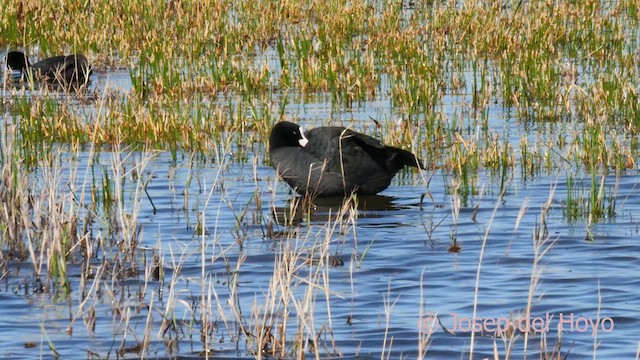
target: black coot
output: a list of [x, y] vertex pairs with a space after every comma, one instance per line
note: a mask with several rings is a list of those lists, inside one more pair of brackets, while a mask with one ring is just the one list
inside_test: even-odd
[[284, 121], [276, 124], [271, 131], [269, 148], [271, 163], [281, 177], [299, 194], [311, 196], [344, 196], [354, 192], [364, 195], [376, 194], [386, 189], [397, 172], [405, 166], [424, 168], [422, 162], [409, 151], [385, 145], [372, 137], [341, 127], [320, 127], [304, 132], [299, 125]]
[[24, 53], [17, 51], [10, 51], [6, 56], [6, 67], [16, 71], [20, 71], [22, 77], [28, 76], [28, 71], [32, 71], [35, 80], [40, 80], [48, 82], [66, 85], [69, 84], [81, 84], [87, 82], [92, 71], [86, 58], [82, 55], [78, 54], [57, 56], [44, 59], [32, 65]]

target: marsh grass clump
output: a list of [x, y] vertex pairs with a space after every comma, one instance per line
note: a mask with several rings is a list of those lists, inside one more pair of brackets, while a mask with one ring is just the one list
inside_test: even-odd
[[567, 193], [565, 203], [563, 209], [563, 216], [570, 222], [575, 222], [584, 221], [589, 225], [599, 222], [605, 219], [611, 219], [615, 218], [617, 211], [617, 197], [619, 177], [615, 177], [613, 185], [607, 185], [607, 176], [599, 176], [595, 173], [592, 173], [588, 184], [577, 182], [570, 174], [567, 178]]
[[[232, 139], [238, 131], [246, 131], [254, 121], [243, 114], [242, 104], [229, 104], [240, 108], [230, 109], [202, 104], [203, 98], [199, 97], [186, 102], [176, 101], [164, 103], [156, 98], [149, 100], [155, 105], [149, 106], [135, 98], [113, 97], [104, 97], [94, 103], [99, 112], [78, 109], [78, 101], [73, 97], [61, 97], [55, 93], [45, 91], [42, 95], [15, 94], [11, 101], [10, 111], [12, 122], [19, 125], [19, 135], [22, 140], [18, 149], [28, 165], [36, 165], [39, 160], [49, 155], [57, 143], [72, 149], [86, 148], [94, 145], [101, 149], [108, 149], [114, 143], [121, 142], [136, 149], [151, 148], [169, 150], [177, 161], [178, 152], [192, 151], [198, 154], [200, 159], [211, 159], [215, 157], [215, 144], [223, 139]], [[237, 152], [239, 157], [244, 152]]]
[[28, 180], [25, 176], [22, 163], [14, 148], [15, 144], [14, 139], [15, 135], [4, 131], [1, 150], [2, 168], [2, 190], [0, 194], [4, 210], [2, 213], [2, 235], [3, 247], [7, 249], [10, 256], [18, 260], [22, 260], [26, 258], [27, 254], [27, 247], [22, 238], [24, 230], [23, 214], [29, 213], [28, 195]]
[[17, 126], [6, 126], [2, 142], [2, 176], [1, 180], [2, 214], [1, 222], [3, 225], [2, 248], [7, 250], [13, 260], [27, 260], [31, 262], [36, 279], [42, 283], [43, 288], [53, 288], [56, 293], [69, 294], [71, 290], [69, 283], [67, 267], [73, 260], [78, 249], [79, 240], [82, 236], [78, 231], [80, 216], [79, 209], [75, 206], [73, 196], [65, 193], [58, 187], [61, 180], [61, 172], [54, 169], [60, 169], [61, 151], [38, 161], [43, 170], [41, 174], [42, 184], [33, 183], [31, 171], [22, 163], [20, 155], [16, 151]]
[[[333, 323], [330, 317], [319, 323], [314, 314], [331, 314], [331, 301], [335, 295], [330, 289], [331, 268], [344, 265], [344, 260], [330, 250], [341, 242], [340, 238], [355, 237], [355, 219], [357, 215], [357, 198], [346, 198], [334, 213], [330, 212], [325, 215], [326, 223], [322, 225], [313, 225], [306, 231], [293, 230], [282, 234], [287, 239], [278, 239], [273, 268], [273, 275], [264, 298], [254, 304], [251, 312], [249, 344], [255, 356], [300, 357], [311, 355], [318, 357], [339, 354], [333, 335]], [[298, 202], [289, 209], [290, 213], [286, 218], [294, 218], [299, 206], [314, 206], [303, 202]]]
[[[140, 229], [135, 222], [143, 185], [143, 176], [137, 177], [133, 199], [124, 198], [125, 179], [131, 172], [121, 173], [122, 165], [114, 166], [111, 172], [94, 172], [91, 162], [96, 161], [92, 156], [86, 170], [80, 168], [81, 163], [68, 154], [66, 148], [53, 147], [48, 154], [39, 156], [36, 164], [30, 165], [24, 162], [22, 154], [18, 153], [17, 142], [21, 137], [19, 125], [5, 125], [2, 139], [0, 195], [2, 199], [2, 247], [13, 261], [29, 260], [33, 267], [33, 272], [47, 293], [69, 294], [72, 290], [70, 286], [68, 267], [81, 263], [90, 264], [95, 260], [92, 249], [108, 245], [92, 234], [97, 221], [103, 220], [103, 227], [118, 246], [124, 258], [113, 263], [115, 275], [127, 277], [126, 273], [115, 269], [122, 265], [121, 269], [135, 272], [137, 260], [135, 250], [138, 246]], [[148, 160], [143, 159], [139, 167], [134, 166], [132, 171], [140, 171]], [[126, 213], [130, 203], [135, 205], [130, 213]], [[96, 180], [96, 174], [102, 182]]]

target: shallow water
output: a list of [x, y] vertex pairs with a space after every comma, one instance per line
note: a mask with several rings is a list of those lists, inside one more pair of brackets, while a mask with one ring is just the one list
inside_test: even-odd
[[[561, 338], [562, 352], [572, 358], [629, 358], [635, 355], [638, 342], [639, 279], [635, 275], [640, 264], [638, 175], [636, 170], [604, 181], [609, 193], [618, 183], [616, 215], [587, 226], [584, 220], [570, 221], [562, 214], [567, 194], [567, 171], [525, 180], [514, 174], [507, 183], [505, 195], [500, 197], [500, 181], [489, 172], [480, 172], [477, 181], [480, 192], [464, 200], [450, 193], [452, 175], [440, 169], [428, 174], [430, 186], [416, 172], [405, 171], [378, 197], [359, 199], [360, 209], [343, 218], [335, 216], [341, 204], [317, 204], [311, 214], [300, 213], [294, 222], [293, 235], [279, 221], [295, 197], [264, 160], [264, 147], [257, 146], [245, 162], [235, 162], [232, 152], [216, 163], [189, 162], [189, 153], [174, 163], [169, 152], [134, 153], [122, 163], [127, 171], [150, 160], [138, 170], [149, 194], [136, 190], [136, 178], [124, 176], [124, 213], [136, 213], [140, 232], [139, 251], [148, 254], [147, 263], [155, 252], [163, 259], [164, 281], [155, 280], [142, 271], [112, 282], [110, 275], [83, 307], [95, 309], [95, 331], [84, 313], [79, 312], [82, 264], [70, 265], [72, 295], [67, 298], [34, 293], [31, 262], [12, 263], [0, 289], [0, 356], [21, 359], [52, 356], [48, 341], [63, 358], [139, 357], [135, 347], [149, 329], [150, 350], [144, 357], [202, 356], [199, 307], [204, 298], [210, 306], [207, 318], [212, 324], [214, 358], [250, 358], [256, 349], [248, 345], [239, 327], [253, 331], [274, 308], [276, 326], [288, 314], [287, 338], [291, 347], [299, 328], [314, 341], [323, 357], [368, 358], [417, 358], [421, 333], [430, 333], [426, 354], [432, 358], [467, 358], [472, 340], [469, 322], [474, 316], [484, 322], [485, 331], [477, 331], [473, 339], [474, 358], [493, 357], [494, 346], [502, 358], [507, 351], [506, 339], [493, 337], [491, 324], [524, 314], [531, 301], [531, 331], [527, 339], [521, 331], [513, 342], [512, 356], [519, 359], [525, 354], [538, 358], [543, 341], [550, 352]], [[312, 127], [329, 118], [366, 129], [370, 117], [394, 119], [387, 102], [381, 100], [337, 115], [328, 103], [291, 104], [287, 111], [299, 117], [302, 124]], [[111, 151], [99, 153], [96, 173], [88, 171], [89, 153], [63, 154], [62, 184], [67, 184], [71, 173], [77, 174], [72, 187], [98, 180], [103, 172], [116, 176]], [[268, 290], [275, 277], [273, 265], [292, 253], [302, 253], [290, 284], [291, 296], [283, 299]], [[520, 136], [534, 136], [545, 127], [530, 128], [506, 117], [497, 104], [490, 117], [491, 128], [509, 134], [515, 149]], [[94, 86], [108, 86], [126, 93], [131, 89], [127, 73], [94, 74]], [[109, 219], [101, 212], [93, 222], [92, 235], [110, 244]], [[533, 235], [545, 221], [546, 229], [536, 264]], [[114, 247], [101, 248], [92, 265], [94, 269], [118, 250]], [[574, 174], [575, 178], [588, 195], [590, 177]], [[163, 329], [161, 313], [172, 317], [176, 327]], [[318, 253], [328, 248], [328, 263], [318, 265]], [[437, 313], [441, 323], [431, 326], [427, 319]], [[455, 113], [455, 102], [452, 98], [444, 114]], [[604, 319], [596, 333], [588, 323]], [[454, 237], [461, 251], [449, 251]], [[313, 321], [296, 321], [296, 316], [312, 316]], [[549, 212], [543, 221], [542, 210], [549, 201]], [[206, 227], [205, 236], [199, 236], [196, 229]], [[267, 236], [272, 225], [277, 236]], [[230, 295], [237, 290], [237, 303]], [[69, 336], [70, 319], [75, 319]]]

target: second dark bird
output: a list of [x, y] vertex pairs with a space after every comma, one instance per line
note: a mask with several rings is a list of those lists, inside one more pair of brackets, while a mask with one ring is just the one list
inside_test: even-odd
[[9, 51], [6, 56], [6, 64], [7, 68], [21, 73], [21, 77], [26, 78], [31, 71], [35, 80], [61, 85], [80, 84], [87, 82], [92, 70], [87, 60], [83, 55], [77, 54], [56, 56], [44, 59], [32, 65], [24, 53], [19, 51]]

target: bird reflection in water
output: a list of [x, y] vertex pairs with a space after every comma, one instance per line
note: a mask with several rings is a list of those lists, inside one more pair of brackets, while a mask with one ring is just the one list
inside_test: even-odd
[[405, 209], [405, 207], [394, 204], [395, 198], [390, 196], [380, 195], [371, 195], [359, 196], [353, 195], [349, 197], [336, 196], [334, 197], [320, 197], [309, 200], [304, 197], [295, 197], [287, 201], [287, 206], [272, 208], [272, 215], [277, 224], [284, 225], [297, 225], [303, 222], [318, 223], [326, 222], [329, 216], [335, 217], [337, 213], [340, 217], [347, 217], [355, 214], [358, 218], [375, 218], [389, 215], [381, 212]]

